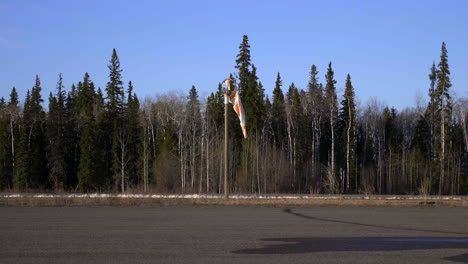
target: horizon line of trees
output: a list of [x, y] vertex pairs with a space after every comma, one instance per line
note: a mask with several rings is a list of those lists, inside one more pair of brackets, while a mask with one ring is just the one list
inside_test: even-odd
[[[246, 113], [249, 139], [243, 139], [237, 117], [231, 107], [229, 111], [229, 179], [231, 192], [246, 193], [332, 193], [399, 194], [468, 194], [468, 98], [453, 99], [450, 95], [451, 82], [446, 45], [442, 43], [440, 61], [432, 64], [428, 77], [428, 104], [396, 111], [373, 98], [363, 108], [357, 105], [351, 75], [347, 75], [344, 94], [338, 99], [333, 67], [330, 61], [322, 83], [316, 65], [311, 66], [307, 89], [300, 89], [292, 82], [284, 94], [281, 76], [278, 72], [271, 99], [266, 93], [257, 75], [257, 69], [251, 60], [248, 36], [244, 35], [235, 62], [236, 72], [230, 76], [235, 79]], [[48, 96], [48, 113], [43, 109], [42, 88], [38, 75], [32, 89], [27, 91], [25, 101], [21, 105], [15, 87], [11, 91], [9, 100], [0, 97], [0, 190], [28, 191], [35, 190], [94, 192], [178, 192], [221, 193], [223, 189], [224, 108], [222, 84], [204, 100], [199, 98], [196, 87], [192, 86], [187, 97], [168, 93], [141, 101], [134, 92], [131, 80], [125, 87], [121, 79], [122, 68], [115, 48], [108, 66], [109, 79], [104, 91], [96, 87], [88, 73], [66, 92], [60, 73], [55, 91]]]

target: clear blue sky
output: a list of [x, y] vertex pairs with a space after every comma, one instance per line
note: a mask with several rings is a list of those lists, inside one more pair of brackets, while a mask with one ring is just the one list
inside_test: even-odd
[[10, 1], [0, 0], [0, 96], [7, 97], [12, 87], [16, 86], [23, 102], [26, 91], [33, 86], [36, 73], [40, 76], [44, 92], [43, 97], [47, 104], [48, 93], [55, 89], [59, 72], [63, 73], [66, 89], [81, 80], [86, 71], [97, 86], [105, 88], [108, 76], [107, 64], [111, 56], [112, 48], [116, 48], [121, 61], [124, 81], [132, 80], [139, 97], [174, 91], [187, 93], [193, 83], [203, 97], [216, 89], [217, 83], [234, 71], [234, 61], [243, 35], [247, 34], [250, 38], [252, 61], [257, 67], [260, 80], [270, 95], [278, 70], [283, 78], [284, 92], [292, 81], [299, 87], [306, 88], [310, 66], [316, 63], [320, 72], [320, 80], [324, 81], [327, 63], [332, 60], [339, 91], [343, 89], [346, 74], [350, 73], [358, 97], [363, 104], [371, 97], [376, 97], [387, 104], [399, 108], [415, 105], [416, 94], [427, 95], [429, 69], [433, 61], [438, 62], [442, 40], [447, 43], [453, 90], [459, 96], [468, 96], [468, 0], [435, 1], [178, 1]]

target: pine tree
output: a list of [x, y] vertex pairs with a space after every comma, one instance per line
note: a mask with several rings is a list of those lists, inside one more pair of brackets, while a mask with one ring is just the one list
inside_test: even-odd
[[285, 146], [286, 140], [286, 121], [285, 102], [283, 93], [281, 89], [282, 83], [281, 77], [279, 72], [278, 72], [274, 90], [273, 91], [273, 102], [271, 106], [272, 120], [272, 131], [274, 134], [273, 139], [274, 145], [280, 148]]
[[49, 178], [56, 190], [63, 190], [65, 186], [67, 171], [67, 166], [65, 157], [66, 145], [65, 147], [66, 137], [65, 139], [66, 131], [65, 94], [63, 90], [63, 83], [62, 76], [60, 73], [57, 85], [57, 90], [55, 95], [50, 94], [49, 101], [49, 111], [47, 121], [47, 134], [48, 144], [47, 148], [48, 158]]
[[13, 185], [14, 189], [19, 190], [24, 190], [28, 188], [30, 164], [30, 160], [31, 156], [28, 155], [29, 139], [29, 131], [25, 125], [30, 123], [31, 94], [29, 89], [28, 90], [25, 98], [23, 110], [23, 117], [21, 121], [18, 148], [18, 150], [15, 154], [15, 158], [17, 167], [14, 176], [13, 181]]
[[435, 64], [434, 61], [430, 70], [430, 74], [428, 76], [430, 80], [430, 84], [429, 93], [430, 100], [427, 107], [427, 115], [429, 116], [430, 134], [430, 148], [431, 156], [433, 160], [436, 158], [435, 142], [436, 134], [435, 136], [436, 126], [436, 112], [437, 108], [436, 99], [437, 72], [437, 69]]
[[257, 134], [257, 130], [260, 130], [263, 122], [264, 116], [264, 93], [263, 86], [258, 82], [257, 71], [256, 67], [252, 64], [252, 71], [250, 72], [249, 79], [247, 86], [241, 91], [241, 95], [242, 101], [246, 115], [246, 119], [248, 134], [254, 136]]
[[42, 107], [43, 100], [41, 94], [42, 89], [40, 83], [39, 77], [36, 75], [36, 83], [31, 92], [31, 112], [32, 122], [29, 127], [31, 133], [29, 143], [29, 147], [30, 155], [32, 155], [31, 163], [30, 178], [31, 188], [43, 188], [48, 187], [46, 158], [45, 151], [45, 137], [44, 133], [45, 113]]
[[110, 172], [111, 167], [110, 164], [109, 159], [106, 158], [108, 154], [107, 148], [107, 143], [109, 131], [107, 126], [109, 122], [106, 120], [105, 103], [103, 94], [101, 89], [98, 88], [95, 99], [95, 106], [94, 111], [95, 115], [94, 130], [94, 134], [96, 142], [96, 146], [95, 150], [97, 157], [102, 157], [95, 160], [96, 178], [95, 180], [97, 189], [102, 190], [106, 190], [112, 185], [111, 181]]
[[97, 143], [95, 131], [95, 117], [94, 113], [96, 93], [95, 92], [94, 84], [90, 79], [89, 73], [85, 73], [83, 81], [78, 84], [78, 91], [76, 104], [77, 104], [78, 117], [80, 130], [79, 145], [80, 154], [77, 175], [78, 181], [77, 188], [82, 191], [86, 191], [95, 190], [97, 186], [97, 182], [96, 178], [97, 174]]
[[46, 157], [45, 153], [44, 130], [45, 113], [42, 108], [41, 87], [40, 81], [37, 75], [35, 85], [30, 92], [28, 91], [25, 102], [23, 113], [23, 119], [19, 145], [19, 150], [17, 154], [18, 166], [15, 174], [14, 185], [16, 189], [34, 188], [35, 189], [48, 187]]
[[250, 75], [250, 67], [251, 63], [250, 48], [248, 37], [249, 36], [245, 35], [244, 34], [242, 42], [239, 47], [239, 54], [237, 55], [236, 64], [236, 69], [238, 69], [239, 73], [238, 72], [239, 84], [239, 90], [241, 90], [241, 96], [244, 97], [243, 90], [248, 88], [248, 86]]
[[77, 98], [77, 90], [76, 85], [72, 84], [71, 88], [67, 95], [65, 102], [65, 133], [64, 140], [65, 142], [64, 147], [65, 159], [67, 171], [67, 175], [65, 176], [65, 180], [64, 185], [66, 189], [75, 189], [77, 182], [77, 170], [79, 162], [79, 143], [78, 138], [79, 134], [78, 117], [78, 110], [76, 102]]
[[127, 167], [127, 171], [129, 176], [129, 183], [133, 185], [138, 185], [138, 174], [137, 170], [139, 157], [138, 156], [138, 148], [140, 144], [140, 140], [141, 136], [140, 127], [139, 123], [140, 105], [137, 95], [133, 91], [133, 85], [130, 80], [128, 84], [127, 97], [127, 128], [129, 132], [128, 155], [129, 159]]
[[19, 112], [19, 106], [18, 95], [14, 86], [10, 94], [10, 99], [8, 103], [5, 103], [3, 99], [2, 102], [0, 112], [0, 185], [0, 189], [7, 188], [12, 188], [12, 183], [15, 173], [15, 156], [18, 148], [19, 126], [20, 117]]
[[[329, 180], [333, 182], [336, 178], [335, 169], [336, 169], [335, 158], [335, 135], [338, 106], [337, 105], [337, 98], [335, 85], [337, 80], [334, 80], [334, 72], [332, 68], [332, 64], [330, 61], [328, 68], [327, 73], [325, 77], [326, 81], [324, 100], [326, 110], [325, 110], [328, 120], [328, 126], [330, 134], [331, 143], [329, 157], [330, 166], [329, 171]], [[335, 189], [331, 191], [336, 191]]]
[[121, 79], [121, 74], [122, 70], [120, 67], [120, 61], [116, 51], [114, 47], [110, 63], [108, 66], [109, 72], [110, 70], [109, 76], [109, 80], [106, 87], [107, 97], [107, 108], [110, 115], [117, 120], [122, 114], [125, 102], [124, 101], [124, 96], [123, 83]]
[[448, 130], [448, 126], [450, 122], [451, 114], [451, 99], [449, 89], [451, 86], [449, 65], [448, 64], [448, 57], [445, 42], [443, 42], [441, 49], [440, 61], [438, 65], [439, 69], [437, 73], [437, 87], [435, 93], [435, 102], [437, 106], [437, 113], [440, 120], [440, 140], [439, 138], [440, 146], [440, 151], [439, 155], [440, 159], [440, 167], [439, 190], [439, 195], [444, 192], [444, 183], [445, 169], [446, 144], [448, 140], [447, 136]]
[[236, 60], [236, 69], [238, 69], [238, 74], [239, 82], [238, 86], [244, 109], [246, 113], [246, 120], [248, 132], [249, 135], [256, 135], [263, 122], [264, 114], [264, 93], [263, 86], [258, 82], [257, 71], [256, 67], [251, 62], [250, 48], [248, 36], [244, 34], [242, 42], [239, 47], [239, 53]]
[[[341, 136], [342, 140], [345, 144], [344, 152], [341, 152], [345, 154], [345, 158], [346, 187], [346, 191], [350, 191], [351, 178], [355, 173], [355, 148], [356, 144], [355, 129], [356, 123], [355, 96], [354, 89], [351, 82], [351, 78], [349, 74], [347, 76], [343, 98], [339, 115], [339, 119], [341, 130]], [[357, 189], [357, 180], [356, 177], [354, 183], [354, 188]]]
[[224, 97], [223, 92], [221, 84], [218, 84], [218, 88], [216, 93], [211, 93], [207, 99], [206, 108], [206, 117], [209, 124], [208, 128], [213, 128], [209, 130], [213, 130], [214, 134], [220, 134], [224, 124], [224, 101], [223, 103]]
[[8, 118], [5, 100], [2, 96], [0, 99], [0, 191], [8, 187], [9, 187], [10, 178], [11, 174], [11, 163], [9, 159], [10, 157], [9, 145], [8, 134], [9, 129], [8, 128]]
[[302, 105], [301, 104], [299, 92], [293, 82], [289, 87], [287, 95], [288, 107], [287, 124], [289, 139], [288, 145], [290, 161], [291, 166], [293, 170], [293, 174], [292, 185], [294, 188], [298, 183], [300, 184], [299, 189], [303, 183], [298, 180], [296, 176], [298, 169], [302, 167], [303, 157], [304, 152], [302, 147], [303, 145], [303, 140], [305, 136], [303, 133], [304, 130]]
[[125, 131], [123, 122], [126, 108], [125, 101], [125, 96], [122, 84], [121, 75], [120, 61], [114, 48], [112, 57], [108, 68], [110, 72], [109, 75], [109, 80], [106, 87], [107, 97], [107, 103], [106, 107], [107, 111], [107, 115], [106, 119], [109, 123], [106, 126], [112, 128], [111, 133], [109, 133], [109, 140], [107, 140], [108, 147], [107, 147], [109, 155], [108, 154], [109, 163], [112, 164], [112, 173], [116, 189], [120, 184], [120, 188], [123, 192], [125, 184], [125, 179], [122, 180], [124, 172], [121, 171], [124, 164], [122, 149], [125, 149], [125, 145], [127, 144], [127, 131]]
[[312, 167], [312, 172], [314, 176], [318, 176], [317, 174], [321, 175], [319, 163], [320, 161], [321, 130], [321, 126], [323, 113], [323, 90], [321, 85], [318, 79], [318, 71], [316, 66], [312, 64], [309, 77], [307, 99], [308, 105], [308, 114], [310, 123], [311, 137], [311, 143]]
[[401, 145], [402, 139], [397, 130], [396, 120], [397, 116], [396, 110], [393, 106], [390, 110], [388, 107], [385, 107], [383, 112], [384, 128], [384, 134], [385, 152], [386, 158], [388, 162], [387, 168], [386, 193], [392, 193], [395, 189], [393, 175], [392, 171], [392, 167], [395, 162], [395, 158], [391, 157], [396, 155], [397, 151], [398, 152]]
[[186, 108], [186, 113], [188, 128], [188, 133], [187, 137], [190, 141], [189, 154], [189, 159], [190, 167], [189, 165], [191, 180], [191, 188], [194, 188], [195, 179], [197, 178], [198, 166], [197, 158], [200, 145], [198, 140], [201, 136], [201, 122], [200, 103], [198, 99], [198, 94], [196, 89], [193, 84], [189, 92], [188, 100]]

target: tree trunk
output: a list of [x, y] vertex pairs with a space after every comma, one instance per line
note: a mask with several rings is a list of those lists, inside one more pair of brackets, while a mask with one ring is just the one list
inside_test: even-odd
[[[202, 134], [201, 139], [200, 156], [200, 169], [199, 186], [199, 193], [203, 192], [202, 191], [202, 187], [203, 173], [203, 156], [204, 148], [205, 130], [203, 123], [202, 125]], [[202, 121], [203, 122], [203, 118]]]
[[331, 150], [331, 173], [332, 177], [335, 177], [335, 157], [334, 159], [335, 153], [335, 148], [334, 131], [334, 127], [333, 112], [331, 108], [330, 110], [330, 118], [331, 136], [332, 141]]
[[350, 164], [349, 166], [350, 160], [350, 132], [352, 124], [351, 105], [349, 102], [349, 97], [348, 100], [348, 114], [349, 112], [348, 120], [347, 137], [346, 164], [347, 162], [346, 167], [346, 191], [349, 191], [349, 184], [350, 180], [349, 173], [350, 168], [349, 170]]
[[444, 178], [445, 166], [445, 138], [445, 108], [444, 101], [442, 98], [441, 118], [441, 147], [440, 162], [441, 164], [439, 188], [439, 194], [440, 196], [443, 192]]
[[206, 142], [207, 140], [206, 147], [206, 151], [205, 155], [206, 159], [206, 192], [209, 193], [209, 167], [209, 141], [207, 136]]
[[15, 171], [15, 154], [14, 139], [13, 122], [13, 116], [11, 116], [10, 119], [10, 125], [11, 141], [11, 147], [12, 159], [12, 163], [13, 171]]

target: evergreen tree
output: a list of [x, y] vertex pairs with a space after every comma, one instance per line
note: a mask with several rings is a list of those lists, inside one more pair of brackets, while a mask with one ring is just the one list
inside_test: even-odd
[[112, 129], [108, 136], [107, 145], [108, 155], [106, 155], [108, 159], [108, 163], [112, 164], [112, 173], [115, 185], [116, 188], [119, 184], [123, 190], [125, 183], [122, 179], [122, 148], [127, 141], [125, 140], [127, 136], [123, 123], [126, 108], [125, 103], [125, 98], [123, 87], [123, 83], [121, 79], [121, 74], [120, 61], [114, 48], [113, 50], [112, 57], [108, 68], [110, 72], [109, 75], [109, 80], [106, 87], [107, 97], [107, 115], [106, 119], [108, 122], [107, 127]]
[[95, 117], [94, 113], [96, 93], [95, 92], [94, 84], [90, 79], [89, 73], [85, 73], [83, 81], [78, 84], [78, 91], [76, 105], [77, 103], [78, 116], [80, 131], [79, 149], [80, 153], [77, 175], [78, 181], [77, 188], [82, 191], [87, 191], [96, 189], [97, 185], [97, 178], [96, 180], [97, 172], [97, 143], [95, 129]]
[[264, 93], [263, 86], [258, 82], [257, 71], [256, 67], [251, 63], [250, 46], [248, 40], [248, 36], [244, 34], [242, 42], [239, 47], [239, 53], [236, 60], [236, 69], [238, 69], [238, 73], [239, 83], [238, 87], [240, 91], [240, 95], [242, 99], [243, 106], [246, 113], [246, 120], [248, 132], [249, 135], [256, 135], [257, 130], [259, 129], [263, 122], [264, 110]]
[[218, 84], [218, 88], [216, 93], [212, 93], [208, 96], [206, 106], [206, 116], [207, 120], [210, 125], [208, 127], [213, 129], [209, 129], [214, 131], [215, 134], [220, 134], [224, 124], [224, 101], [223, 103], [224, 97], [223, 92], [221, 84]]
[[10, 100], [8, 104], [9, 106], [13, 106], [17, 107], [19, 103], [18, 96], [17, 92], [15, 87], [13, 87], [11, 92], [10, 95]]
[[435, 91], [435, 102], [437, 106], [437, 112], [440, 122], [440, 140], [439, 138], [440, 146], [440, 151], [439, 155], [440, 159], [440, 167], [439, 190], [439, 195], [444, 192], [444, 181], [446, 166], [445, 162], [446, 150], [446, 144], [448, 140], [447, 133], [448, 135], [448, 126], [450, 122], [452, 108], [451, 105], [451, 99], [449, 89], [451, 86], [449, 65], [448, 64], [448, 57], [445, 42], [443, 42], [441, 49], [440, 61], [438, 65], [439, 69], [437, 73], [437, 87]]
[[133, 85], [131, 81], [128, 83], [127, 98], [127, 128], [129, 132], [128, 153], [129, 160], [127, 165], [128, 169], [127, 170], [129, 177], [129, 183], [133, 185], [138, 185], [138, 163], [137, 163], [139, 159], [138, 154], [138, 146], [140, 145], [140, 141], [141, 135], [139, 121], [140, 109], [140, 104], [137, 95], [133, 91]]
[[41, 88], [39, 77], [37, 75], [35, 84], [30, 93], [28, 90], [23, 112], [23, 118], [18, 155], [18, 167], [15, 175], [14, 186], [18, 189], [33, 188], [35, 189], [48, 187], [47, 174], [47, 168], [45, 156], [44, 128], [45, 114], [42, 107]]
[[57, 90], [55, 95], [50, 94], [49, 101], [49, 109], [47, 121], [47, 136], [48, 142], [47, 151], [49, 174], [49, 178], [56, 190], [63, 190], [65, 186], [67, 172], [66, 155], [66, 149], [65, 145], [66, 141], [65, 134], [66, 136], [66, 125], [65, 93], [63, 90], [62, 74], [59, 74], [59, 79], [57, 85]]
[[273, 91], [273, 102], [271, 106], [272, 127], [272, 131], [274, 134], [273, 139], [274, 145], [281, 148], [281, 147], [285, 146], [286, 140], [286, 121], [285, 102], [283, 93], [281, 89], [282, 83], [281, 77], [279, 72], [278, 72], [274, 90]]
[[29, 131], [25, 125], [30, 123], [31, 93], [28, 89], [25, 99], [23, 110], [23, 118], [21, 121], [20, 130], [20, 134], [18, 146], [18, 150], [15, 155], [15, 159], [17, 162], [17, 167], [14, 176], [13, 181], [13, 185], [14, 189], [19, 190], [24, 190], [29, 187], [28, 183], [29, 179], [30, 161], [31, 156], [28, 155], [29, 141]]
[[200, 103], [198, 99], [198, 94], [196, 89], [193, 84], [189, 93], [187, 106], [186, 107], [186, 113], [188, 128], [188, 133], [187, 137], [190, 141], [189, 153], [189, 157], [191, 182], [191, 188], [194, 188], [195, 179], [197, 178], [198, 166], [197, 158], [199, 149], [199, 139], [201, 136], [201, 122]]
[[[337, 102], [336, 87], [335, 89], [336, 80], [334, 80], [334, 72], [332, 68], [332, 64], [330, 61], [327, 72], [325, 76], [326, 82], [324, 100], [326, 110], [325, 111], [328, 120], [329, 138], [331, 140], [331, 144], [329, 150], [329, 159], [330, 164], [329, 173], [329, 182], [333, 182], [336, 178], [335, 169], [336, 164], [335, 163], [335, 134], [337, 119], [337, 113], [338, 109]], [[335, 187], [330, 188], [335, 189]], [[343, 185], [340, 186], [343, 188]], [[333, 190], [331, 191], [337, 191]]]
[[429, 93], [430, 100], [428, 104], [427, 110], [427, 115], [429, 116], [430, 134], [430, 145], [431, 159], [435, 159], [436, 156], [435, 143], [436, 134], [435, 136], [436, 126], [436, 113], [437, 109], [436, 98], [437, 73], [437, 69], [435, 64], [434, 61], [430, 70], [430, 74], [428, 76], [430, 80], [430, 84]]
[[[343, 98], [339, 115], [341, 141], [345, 143], [343, 148], [341, 148], [341, 153], [344, 154], [344, 163], [346, 178], [346, 191], [350, 191], [351, 181], [355, 174], [355, 148], [356, 144], [355, 129], [356, 123], [355, 96], [354, 89], [351, 82], [351, 78], [349, 74], [347, 76]], [[354, 179], [354, 188], [357, 189], [357, 179]]]
[[424, 116], [421, 115], [418, 119], [416, 124], [411, 148], [414, 149], [420, 153], [424, 159], [425, 163], [429, 162], [431, 158], [430, 150], [431, 142], [430, 128], [429, 124]]
[[293, 82], [288, 89], [287, 98], [289, 111], [288, 124], [288, 128], [290, 136], [289, 148], [290, 156], [291, 166], [293, 170], [293, 174], [292, 185], [296, 187], [298, 183], [299, 190], [304, 184], [301, 179], [297, 179], [297, 171], [303, 167], [305, 149], [303, 148], [305, 135], [304, 132], [304, 125], [303, 121], [304, 119], [302, 107], [299, 92]]
[[[99, 190], [106, 190], [113, 184], [111, 183], [110, 170], [111, 168], [109, 160], [106, 158], [108, 154], [106, 147], [108, 147], [106, 143], [108, 139], [109, 130], [107, 126], [109, 122], [106, 120], [105, 103], [103, 93], [99, 87], [96, 93], [94, 113], [95, 113], [94, 131], [94, 135], [96, 140], [96, 147], [95, 149], [97, 157], [102, 157], [96, 160], [95, 168], [97, 172], [96, 175], [96, 185]], [[136, 122], [133, 119], [132, 122]]]
[[390, 110], [388, 107], [385, 107], [383, 112], [384, 128], [385, 153], [387, 157], [388, 169], [386, 173], [387, 174], [386, 185], [386, 193], [392, 193], [396, 192], [396, 187], [394, 183], [395, 180], [392, 173], [391, 168], [393, 163], [395, 163], [395, 158], [391, 158], [396, 156], [400, 149], [402, 137], [398, 131], [396, 121], [397, 115], [396, 110], [393, 106]]
[[76, 102], [77, 98], [77, 90], [76, 86], [72, 83], [71, 89], [68, 93], [65, 102], [65, 132], [64, 139], [65, 143], [63, 147], [64, 147], [65, 158], [67, 173], [65, 177], [64, 184], [65, 188], [70, 189], [75, 189], [77, 182], [77, 170], [79, 162], [79, 145], [78, 138], [79, 134], [78, 117], [78, 110]]
[[0, 99], [0, 191], [8, 187], [9, 187], [9, 182], [11, 181], [10, 176], [11, 178], [11, 163], [9, 159], [10, 157], [8, 131], [9, 131], [8, 126], [8, 119], [5, 100], [2, 96]]
[[323, 108], [324, 110], [323, 101], [323, 91], [322, 86], [319, 82], [318, 77], [318, 71], [316, 66], [312, 64], [309, 76], [308, 89], [308, 117], [310, 124], [310, 130], [311, 140], [310, 138], [312, 161], [312, 172], [315, 177], [321, 176], [321, 172], [319, 164], [320, 162], [320, 152], [322, 132], [321, 125], [322, 127]]
[[246, 120], [248, 132], [248, 136], [249, 135], [255, 136], [257, 131], [261, 129], [264, 117], [264, 93], [263, 86], [258, 82], [258, 78], [256, 73], [257, 69], [253, 64], [252, 66], [252, 70], [250, 73], [249, 79], [247, 87], [241, 90], [241, 95], [242, 101], [246, 115]]
[[107, 97], [107, 109], [110, 115], [117, 120], [122, 114], [125, 103], [124, 100], [124, 96], [123, 83], [121, 79], [121, 74], [122, 70], [120, 67], [120, 61], [118, 57], [117, 53], [115, 49], [113, 49], [112, 57], [108, 66], [109, 71], [109, 80], [106, 87]]
[[20, 115], [19, 117], [18, 96], [14, 86], [10, 94], [10, 99], [8, 103], [2, 98], [0, 109], [0, 189], [11, 188], [13, 179], [15, 172], [15, 152], [17, 152], [18, 147], [19, 125]]
[[250, 48], [248, 37], [249, 36], [245, 35], [244, 34], [242, 42], [239, 47], [239, 54], [237, 55], [236, 64], [236, 69], [238, 69], [239, 73], [238, 72], [239, 84], [239, 90], [241, 90], [241, 96], [243, 97], [244, 93], [242, 90], [247, 89], [248, 87], [249, 80], [250, 76], [250, 67], [251, 63]]

